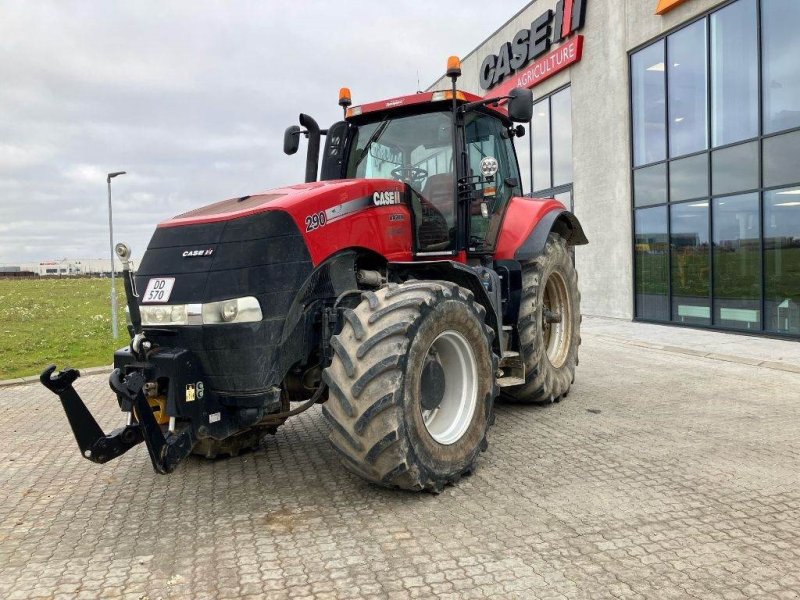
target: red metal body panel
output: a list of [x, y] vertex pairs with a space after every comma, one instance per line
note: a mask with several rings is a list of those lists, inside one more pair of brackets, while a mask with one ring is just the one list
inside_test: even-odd
[[[357, 118], [362, 115], [374, 112], [383, 111], [427, 103], [433, 102], [433, 96], [435, 92], [424, 92], [421, 93], [393, 98], [356, 106], [348, 110], [348, 119]], [[464, 100], [459, 100], [458, 104], [469, 102], [479, 101], [485, 98], [471, 93], [465, 92], [458, 90], [459, 94], [463, 95]], [[507, 110], [502, 106], [487, 106], [487, 109], [495, 112], [502, 117], [507, 118]], [[349, 113], [354, 109], [359, 109], [360, 111], [357, 115]], [[452, 100], [438, 101], [447, 102], [449, 107]]]
[[[377, 205], [374, 196], [375, 192], [397, 192], [399, 198], [404, 195], [404, 184], [394, 180], [368, 179], [353, 179], [318, 182], [278, 188], [248, 197], [230, 199], [182, 214], [161, 223], [157, 227], [170, 227], [227, 221], [267, 211], [281, 210], [290, 214], [303, 235], [315, 266], [339, 251], [350, 248], [361, 248], [375, 252], [390, 261], [405, 262], [414, 260], [412, 245], [412, 212], [406, 204]], [[550, 212], [566, 210], [563, 204], [553, 199], [536, 199], [516, 196], [510, 200], [501, 228], [494, 256], [497, 260], [513, 259], [518, 248], [524, 243], [543, 217]], [[466, 252], [461, 252], [449, 259], [463, 263], [467, 261]], [[443, 257], [426, 257], [426, 260], [441, 260]]]
[[[161, 223], [157, 227], [169, 227], [231, 220], [267, 211], [282, 210], [290, 214], [303, 235], [315, 266], [338, 251], [349, 248], [363, 248], [378, 253], [390, 261], [413, 261], [411, 210], [404, 204], [376, 205], [373, 196], [376, 192], [397, 192], [400, 199], [404, 194], [404, 183], [392, 180], [368, 179], [354, 179], [317, 182], [274, 189], [243, 199], [230, 199], [183, 214]], [[317, 215], [316, 221], [306, 221]], [[319, 218], [320, 212], [327, 216]]]
[[553, 211], [562, 211], [567, 209], [561, 202], [554, 199], [539, 199], [523, 197], [514, 197], [509, 202], [498, 239], [494, 256], [495, 260], [513, 260], [517, 250], [527, 239], [544, 216]]
[[[362, 115], [367, 113], [407, 106], [422, 104], [431, 102], [434, 92], [424, 92], [413, 94], [359, 105]], [[469, 103], [470, 102], [481, 98], [469, 93], [462, 92]]]

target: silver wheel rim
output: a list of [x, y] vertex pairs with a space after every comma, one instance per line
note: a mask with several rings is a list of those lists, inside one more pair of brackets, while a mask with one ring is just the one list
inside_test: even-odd
[[433, 356], [441, 363], [445, 376], [445, 385], [443, 397], [438, 407], [432, 410], [422, 410], [423, 422], [428, 432], [437, 443], [444, 445], [450, 445], [460, 440], [469, 428], [477, 405], [477, 366], [473, 350], [465, 337], [456, 331], [449, 330], [440, 334], [434, 341], [428, 351], [428, 355]]
[[542, 320], [543, 342], [546, 349], [546, 354], [549, 361], [554, 368], [560, 368], [565, 364], [569, 354], [572, 332], [570, 300], [566, 282], [562, 275], [557, 272], [552, 272], [546, 281], [543, 300]]

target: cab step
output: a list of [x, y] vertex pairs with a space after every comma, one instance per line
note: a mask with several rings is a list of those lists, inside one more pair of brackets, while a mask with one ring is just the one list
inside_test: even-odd
[[509, 387], [521, 385], [525, 383], [525, 379], [511, 376], [503, 377], [497, 379], [497, 385], [501, 387]]

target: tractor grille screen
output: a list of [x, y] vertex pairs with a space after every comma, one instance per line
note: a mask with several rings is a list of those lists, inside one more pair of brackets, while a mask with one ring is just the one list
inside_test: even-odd
[[280, 383], [282, 375], [278, 349], [289, 310], [301, 287], [312, 271], [313, 266], [302, 236], [291, 217], [283, 211], [269, 211], [243, 218], [214, 223], [161, 228], [156, 230], [136, 274], [136, 285], [141, 294], [151, 277], [175, 277], [175, 282], [169, 304], [203, 303], [254, 295], [262, 306], [263, 320], [258, 323], [185, 327], [177, 327], [171, 332], [148, 334], [154, 341], [163, 345], [187, 348], [197, 354], [212, 389], [234, 394], [266, 390]]
[[269, 211], [243, 218], [221, 222], [162, 228], [157, 229], [137, 271], [137, 289], [144, 290], [150, 277], [158, 276], [177, 277], [169, 303], [174, 304], [209, 302], [244, 296], [256, 296], [264, 308], [274, 307], [285, 314], [295, 294], [312, 270], [312, 263], [303, 238], [290, 215], [282, 211]]

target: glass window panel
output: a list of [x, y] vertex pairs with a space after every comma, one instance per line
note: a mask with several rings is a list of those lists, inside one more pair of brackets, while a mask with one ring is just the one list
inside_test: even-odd
[[770, 331], [795, 335], [800, 334], [800, 187], [766, 192], [764, 196], [765, 303], [765, 327]]
[[534, 191], [546, 189], [552, 187], [550, 170], [551, 166], [550, 110], [548, 98], [535, 104], [531, 123], [533, 131], [532, 138], [533, 168], [533, 185]]
[[672, 320], [681, 323], [707, 325], [711, 324], [709, 299], [710, 291], [709, 209], [709, 203], [705, 201], [671, 205], [670, 211], [671, 221], [672, 279]]
[[559, 201], [572, 212], [574, 209], [572, 203], [572, 190], [561, 192], [554, 195], [553, 198]]
[[636, 207], [651, 205], [655, 204], [666, 203], [667, 197], [666, 162], [634, 171], [634, 202]]
[[714, 195], [757, 189], [759, 185], [758, 142], [753, 142], [719, 150], [712, 152], [712, 186]]
[[635, 210], [635, 270], [636, 315], [638, 318], [669, 321], [669, 248], [667, 228], [667, 206]]
[[765, 139], [763, 143], [764, 177], [764, 187], [770, 187], [793, 184], [800, 181], [800, 131]]
[[800, 24], [800, 3], [796, 0], [762, 0], [763, 80], [762, 84], [763, 98], [764, 132], [770, 133], [800, 126], [800, 69], [798, 69], [798, 57], [800, 53], [800, 36], [798, 36], [798, 24]]
[[761, 330], [761, 264], [759, 198], [758, 192], [744, 195], [721, 198], [713, 200], [713, 216], [714, 316], [715, 324], [738, 329]]
[[706, 20], [701, 20], [668, 37], [667, 51], [668, 55], [667, 67], [669, 95], [669, 132], [670, 156], [675, 157], [693, 153], [707, 148], [707, 78], [706, 51]]
[[632, 106], [634, 167], [660, 161], [666, 159], [666, 112], [664, 42], [660, 41], [632, 55]]
[[553, 177], [553, 187], [564, 185], [572, 182], [572, 128], [571, 105], [571, 91], [569, 87], [551, 97], [552, 141]]
[[712, 14], [711, 19], [711, 66], [712, 138], [714, 147], [756, 137], [758, 133], [758, 63], [757, 8], [756, 0], [740, 0]]
[[670, 186], [670, 201], [677, 201], [695, 198], [707, 197], [709, 185], [708, 180], [708, 154], [699, 155], [670, 162], [669, 172]]

